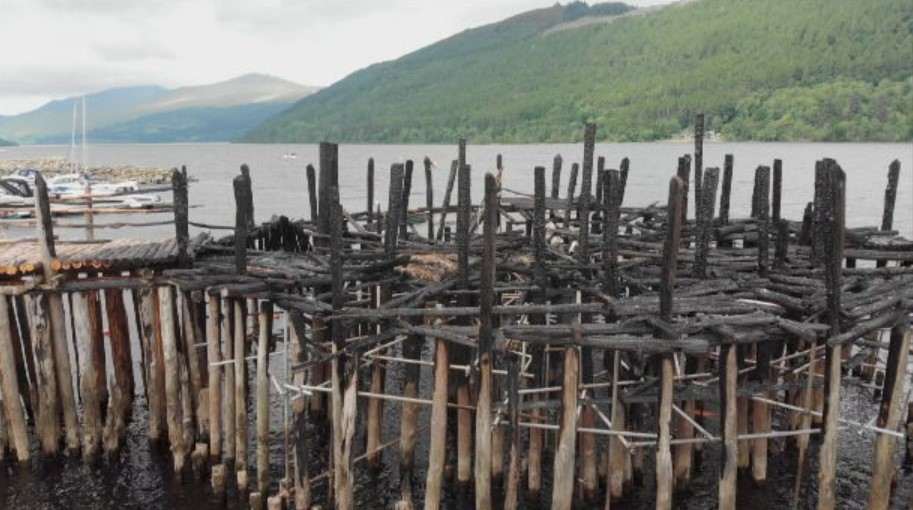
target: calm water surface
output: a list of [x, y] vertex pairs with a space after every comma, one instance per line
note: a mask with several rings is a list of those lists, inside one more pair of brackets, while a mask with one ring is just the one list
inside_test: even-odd
[[[167, 453], [150, 448], [145, 439], [145, 406], [141, 397], [137, 399], [125, 449], [92, 468], [77, 459], [42, 460], [38, 454], [29, 468], [0, 462], [0, 509], [225, 508], [212, 501], [208, 482], [174, 478]], [[167, 145], [103, 145], [90, 147], [89, 166], [123, 164], [170, 167], [186, 165], [190, 174], [199, 180], [190, 187], [191, 219], [201, 223], [232, 225], [234, 208], [231, 180], [243, 162], [251, 167], [257, 220], [262, 221], [277, 213], [300, 219], [308, 212], [305, 165], [318, 162], [316, 145], [171, 144]], [[732, 217], [748, 215], [754, 168], [783, 159], [783, 215], [796, 220], [812, 196], [814, 160], [827, 156], [836, 159], [847, 173], [847, 222], [852, 226], [880, 226], [888, 163], [898, 158], [902, 165], [894, 228], [913, 237], [913, 144], [707, 143], [704, 152], [704, 167], [722, 166], [724, 154], [732, 153], [735, 161], [732, 200]], [[376, 158], [376, 199], [385, 205], [390, 164], [412, 158], [418, 165], [426, 154], [438, 164], [433, 178], [436, 205], [442, 201], [450, 160], [456, 157], [456, 146], [435, 145], [341, 145], [339, 150], [341, 199], [350, 212], [366, 209], [365, 167], [368, 156]], [[473, 198], [480, 199], [484, 172], [494, 170], [496, 154], [504, 156], [504, 187], [524, 192], [532, 191], [532, 167], [546, 166], [550, 186], [552, 158], [559, 153], [565, 158], [561, 189], [565, 189], [571, 163], [582, 160], [582, 145], [489, 145], [468, 147], [467, 160], [473, 168]], [[608, 168], [616, 168], [623, 156], [632, 160], [625, 206], [665, 201], [668, 178], [674, 173], [678, 157], [692, 150], [688, 143], [597, 144], [596, 155], [606, 157]], [[838, 506], [842, 509], [864, 509], [871, 472], [871, 434], [848, 429], [841, 431], [838, 473]], [[795, 470], [795, 458], [782, 441], [771, 443], [769, 484], [759, 487], [747, 481], [739, 483], [739, 508], [762, 510], [789, 508]], [[356, 498], [359, 508], [390, 509], [398, 498], [399, 475], [396, 449], [384, 453], [385, 467], [376, 473], [357, 468]], [[676, 498], [676, 508], [700, 510], [716, 508], [716, 486], [720, 451], [718, 445], [708, 445], [690, 487]], [[866, 421], [876, 413], [876, 401], [869, 390], [846, 386], [841, 406], [845, 414]], [[0, 160], [66, 155], [67, 146], [12, 147], [0, 153]], [[649, 472], [645, 483], [624, 500], [613, 504], [612, 509], [649, 509], [654, 505]], [[101, 230], [96, 237], [166, 237], [174, 234], [169, 225], [138, 230]], [[427, 457], [427, 434], [422, 435], [416, 448], [416, 504], [421, 506]], [[893, 509], [907, 510], [913, 497], [913, 474], [901, 470]], [[274, 429], [271, 469], [274, 488], [284, 472], [282, 435]], [[312, 474], [324, 470], [328, 438], [319, 426], [313, 430], [316, 462]], [[396, 437], [399, 431], [399, 406], [385, 405], [384, 439]], [[445, 494], [444, 508], [471, 508], [473, 500], [451, 487]], [[425, 205], [424, 176], [419, 170], [413, 180], [412, 204]], [[813, 450], [806, 488], [814, 494], [816, 469]], [[422, 396], [430, 395], [431, 370], [425, 367], [422, 373]], [[282, 404], [277, 401], [270, 412], [273, 423], [283, 422]], [[401, 387], [400, 373], [390, 370], [387, 383], [392, 388]], [[57, 229], [61, 236], [78, 239], [83, 233], [77, 229]], [[130, 222], [168, 219], [170, 215], [129, 217]], [[313, 487], [318, 503], [326, 498], [326, 484]], [[242, 508], [235, 493], [228, 496], [228, 508]], [[27, 229], [7, 229], [6, 236], [28, 235]], [[428, 423], [430, 410], [423, 408], [419, 424]], [[295, 161], [281, 158], [287, 152], [297, 152]], [[799, 508], [815, 508], [812, 499]], [[270, 367], [281, 377], [282, 366]], [[539, 508], [524, 501], [524, 508]], [[363, 449], [363, 437], [355, 442]]]

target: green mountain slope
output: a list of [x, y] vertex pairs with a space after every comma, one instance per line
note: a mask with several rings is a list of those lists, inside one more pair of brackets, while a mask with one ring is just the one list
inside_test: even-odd
[[601, 139], [650, 140], [674, 137], [689, 127], [695, 112], [706, 112], [707, 128], [737, 139], [837, 140], [913, 140], [913, 3], [908, 0], [697, 0], [646, 12], [635, 11], [600, 23], [568, 23], [570, 10], [583, 8], [578, 4], [542, 9], [462, 33], [391, 62], [368, 67], [307, 98], [244, 137], [244, 141], [346, 141], [449, 142], [463, 135], [476, 142], [526, 142], [571, 141], [581, 137], [580, 124], [590, 121], [599, 124]]

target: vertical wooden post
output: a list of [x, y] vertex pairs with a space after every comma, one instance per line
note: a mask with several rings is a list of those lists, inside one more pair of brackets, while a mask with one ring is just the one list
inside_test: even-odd
[[250, 180], [242, 174], [235, 177], [233, 181], [234, 194], [236, 205], [236, 214], [234, 236], [236, 274], [241, 275], [246, 274], [247, 258], [248, 229], [252, 216], [252, 210], [248, 209], [248, 205], [250, 197]]
[[619, 291], [618, 270], [618, 245], [617, 241], [621, 203], [620, 176], [618, 170], [608, 170], [603, 185], [603, 211], [602, 248], [603, 282], [603, 290], [613, 296], [617, 296]]
[[448, 355], [448, 347], [445, 340], [437, 339], [435, 343], [434, 376], [434, 387], [432, 400], [431, 421], [431, 433], [429, 443], [429, 457], [424, 505], [425, 510], [436, 510], [440, 509], [441, 492], [444, 475], [444, 466], [446, 455], [447, 409], [449, 360]]
[[439, 241], [443, 239], [447, 214], [450, 206], [452, 192], [458, 171], [458, 166], [459, 164], [457, 160], [453, 160], [448, 178], [448, 182], [445, 193], [442, 205], [438, 231], [436, 237]]
[[[589, 265], [589, 220], [592, 185], [593, 162], [595, 141], [596, 125], [587, 123], [585, 127], [584, 142], [583, 171], [578, 208], [579, 234], [580, 243], [577, 248], [577, 256], [578, 262], [584, 265]], [[582, 362], [587, 363], [586, 359]]]
[[782, 159], [774, 159], [773, 166], [772, 203], [771, 201], [771, 218], [776, 224], [781, 218], [782, 186]]
[[133, 367], [128, 321], [125, 308], [123, 291], [119, 289], [105, 289], [104, 296], [112, 358], [116, 385], [120, 388], [124, 397], [124, 402], [122, 414], [125, 419], [131, 415], [135, 390], [134, 386]]
[[84, 458], [91, 463], [97, 460], [101, 446], [102, 419], [96, 378], [93, 376], [96, 352], [93, 346], [93, 334], [90, 322], [90, 313], [87, 297], [84, 292], [73, 292], [72, 297], [72, 309], [81, 375], [80, 384], [80, 394], [83, 411], [84, 424], [83, 445]]
[[12, 334], [13, 325], [8, 311], [8, 296], [0, 296], [0, 389], [3, 395], [3, 412], [5, 412], [7, 425], [9, 429], [9, 436], [18, 461], [23, 463], [29, 460], [30, 456], [24, 409], [20, 402], [20, 394], [24, 401], [27, 395], [20, 393], [20, 386], [16, 376], [15, 358], [13, 349]]
[[93, 202], [91, 186], [90, 182], [86, 182], [83, 189], [83, 195], [86, 202], [84, 215], [85, 229], [85, 240], [90, 241], [95, 239], [94, 220]]
[[758, 272], [761, 277], [767, 277], [770, 267], [769, 259], [770, 217], [770, 168], [765, 166], [759, 166], [756, 172], [755, 186], [756, 188], [756, 216], [758, 220], [758, 240], [757, 244], [758, 252]]
[[577, 347], [571, 345], [564, 347], [563, 378], [561, 397], [561, 408], [557, 450], [554, 457], [553, 480], [552, 510], [563, 510], [571, 508], [573, 496], [576, 450], [576, 423], [577, 419], [579, 362]]
[[[596, 125], [586, 123], [584, 139], [583, 173], [581, 183], [580, 197], [578, 202], [579, 242], [576, 253], [578, 263], [587, 267], [590, 263], [589, 239], [590, 235], [590, 218], [592, 194], [592, 179], [594, 158]], [[598, 485], [598, 476], [596, 464], [597, 454], [595, 436], [591, 433], [582, 433], [577, 436], [581, 456], [579, 466], [582, 490], [585, 501], [591, 501], [595, 498]], [[593, 383], [593, 349], [589, 347], [582, 347], [580, 355], [581, 371], [583, 383]], [[595, 423], [595, 412], [588, 404], [581, 408], [580, 425], [585, 428], [592, 428]], [[582, 315], [579, 320], [587, 321], [588, 317]], [[583, 274], [590, 274], [588, 270]]]
[[504, 497], [504, 510], [517, 510], [519, 501], [519, 489], [521, 464], [520, 457], [521, 437], [519, 425], [520, 400], [519, 391], [520, 360], [518, 356], [508, 353], [507, 377], [508, 381], [508, 411], [510, 444], [509, 455], [509, 464]]
[[[534, 200], [533, 223], [534, 281], [538, 288], [533, 297], [534, 303], [544, 304], [548, 283], [545, 268], [546, 245], [545, 232], [545, 192], [545, 168], [540, 166], [534, 168]], [[529, 428], [529, 448], [527, 458], [527, 489], [529, 498], [535, 501], [539, 500], [542, 483], [542, 461], [544, 434], [541, 428]], [[530, 368], [534, 378], [533, 383], [537, 388], [545, 384], [545, 347], [540, 345], [533, 345], [531, 349], [532, 361]], [[530, 411], [536, 423], [544, 418], [544, 411], [535, 405]], [[529, 318], [530, 324], [544, 324], [543, 314], [532, 314]], [[557, 198], [558, 191], [553, 171], [553, 198]], [[560, 177], [560, 156], [556, 156], [556, 167]], [[540, 400], [540, 394], [532, 394], [533, 403]]]
[[[331, 325], [331, 332], [333, 343], [333, 351], [340, 354], [333, 358], [331, 362], [333, 431], [333, 459], [334, 473], [333, 486], [338, 510], [350, 510], [354, 508], [354, 479], [352, 454], [355, 425], [357, 386], [357, 357], [348, 362], [349, 355], [344, 352], [347, 332], [342, 321], [334, 321]], [[345, 302], [342, 268], [342, 235], [341, 208], [338, 202], [338, 192], [336, 186], [331, 186], [327, 202], [329, 210], [331, 268], [332, 286], [332, 306], [336, 309], [341, 309]], [[396, 232], [396, 223], [391, 223], [393, 232]]]
[[[458, 201], [456, 241], [457, 249], [457, 285], [459, 289], [469, 289], [469, 258], [471, 197], [470, 182], [471, 168], [466, 163], [466, 139], [460, 139], [458, 150]], [[470, 480], [472, 467], [472, 413], [468, 408], [471, 404], [469, 380], [466, 375], [458, 374], [455, 378], [458, 403], [460, 407], [457, 412], [457, 477], [459, 485], [468, 486]], [[470, 354], [467, 348], [460, 346], [454, 351], [454, 361], [469, 364]], [[466, 294], [459, 297], [460, 305], [471, 306], [473, 299]]]
[[[236, 389], [237, 382], [235, 372], [230, 364], [224, 370], [224, 387], [223, 392], [225, 408], [224, 415], [225, 461], [228, 466], [233, 466], [236, 459], [236, 440], [237, 434], [235, 417], [237, 412]], [[224, 288], [222, 292], [220, 320], [221, 320], [220, 331], [221, 342], [223, 351], [223, 359], [227, 362], [233, 362], [238, 354], [234, 352], [233, 324], [234, 320], [234, 298], [230, 298]]]
[[[760, 437], [752, 441], [751, 450], [751, 473], [753, 481], [760, 486], [767, 482], [768, 437]], [[770, 433], [771, 428], [771, 412], [770, 405], [765, 402], [754, 400], [751, 404], [751, 429], [753, 433], [760, 434]], [[772, 376], [770, 362], [771, 355], [770, 350], [772, 346], [768, 341], [756, 344], [756, 353], [755, 378], [761, 385], [768, 384]], [[765, 391], [761, 391], [757, 394], [763, 398], [769, 398], [770, 394]], [[763, 205], [761, 213], [763, 214]]]
[[881, 231], [890, 231], [893, 227], [893, 218], [899, 179], [900, 167], [900, 161], [894, 160], [889, 166], [888, 179], [888, 183], [885, 190], [885, 196], [883, 214], [881, 226]]
[[[839, 319], [841, 300], [842, 273], [845, 229], [845, 175], [834, 160], [825, 160], [825, 196], [823, 201], [825, 209], [823, 217], [825, 228], [823, 237], [828, 309], [831, 337], [840, 333]], [[836, 503], [836, 477], [838, 424], [840, 403], [841, 353], [841, 345], [828, 345], [825, 350], [824, 399], [822, 441], [819, 453], [819, 489], [818, 510], [832, 510]]]
[[23, 394], [23, 400], [27, 417], [34, 422], [36, 418], [38, 403], [37, 375], [35, 367], [33, 340], [30, 335], [29, 326], [29, 321], [23, 296], [10, 296], [7, 306], [7, 310], [10, 323], [10, 332], [17, 370], [17, 379], [18, 385]]
[[[60, 398], [59, 403], [63, 412], [67, 451], [77, 452], [80, 444], [75, 398], [72, 381], [72, 372], [67, 341], [65, 317], [61, 293], [51, 292], [47, 297], [47, 308], [52, 342], [53, 366], [56, 373], [56, 383]], [[55, 273], [52, 262], [56, 256], [51, 214], [46, 182], [40, 173], [36, 176], [35, 187], [35, 215], [38, 241], [44, 281], [50, 283], [54, 281]]]
[[[902, 423], [904, 411], [904, 377], [907, 365], [911, 338], [913, 334], [908, 320], [903, 320], [892, 328], [881, 403], [876, 424], [879, 428], [895, 431], [899, 429]], [[896, 438], [888, 434], [880, 433], [875, 437], [873, 472], [868, 504], [868, 510], [887, 510], [890, 504], [892, 487], [895, 475], [895, 469], [893, 461], [896, 443]]]
[[687, 222], [689, 197], [688, 199], [688, 193], [691, 174], [691, 156], [687, 154], [679, 158], [678, 162], [677, 175], [683, 182], [683, 194], [681, 212], [681, 224], [686, 226]]
[[737, 506], [736, 494], [738, 462], [739, 453], [737, 423], [737, 401], [736, 397], [738, 370], [736, 355], [736, 346], [731, 343], [722, 344], [720, 354], [721, 362], [720, 366], [721, 374], [719, 379], [720, 389], [720, 416], [723, 445], [719, 481], [719, 510], [736, 510]]
[[[419, 404], [412, 402], [403, 402], [401, 414], [400, 465], [400, 485], [401, 499], [397, 502], [396, 507], [403, 510], [409, 510], [413, 508], [413, 499], [412, 480], [414, 464], [414, 450], [416, 442], [416, 430], [419, 411]], [[409, 398], [417, 398], [419, 394], [421, 367], [414, 363], [407, 363], [403, 369], [403, 385], [402, 396]], [[415, 335], [408, 335], [401, 345], [403, 358], [418, 361], [421, 357], [423, 337]], [[426, 307], [433, 307], [434, 303], [428, 303]], [[431, 323], [426, 317], [425, 324]]]
[[107, 385], [107, 377], [106, 356], [104, 344], [104, 329], [99, 292], [94, 290], [86, 292], [88, 311], [89, 324], [91, 335], [91, 345], [93, 349], [93, 362], [91, 374], [95, 379], [96, 392], [103, 422], [109, 400]]
[[163, 353], [161, 346], [158, 311], [158, 300], [152, 296], [153, 288], [142, 288], [140, 292], [140, 315], [142, 326], [142, 339], [148, 365], [147, 371], [148, 431], [149, 441], [154, 444], [158, 443], [162, 438], [162, 434], [166, 424], [164, 367]]
[[620, 176], [619, 199], [619, 203], [623, 204], [626, 191], [626, 186], [628, 179], [630, 164], [630, 159], [626, 157], [621, 160], [620, 165]]
[[368, 219], [367, 223], [370, 225], [373, 221], [374, 193], [375, 165], [373, 157], [370, 157], [367, 164], [367, 175], [366, 179], [367, 193], [367, 198], [366, 211], [368, 215]]
[[209, 457], [214, 464], [221, 459], [221, 433], [222, 429], [221, 422], [222, 413], [221, 409], [222, 397], [222, 367], [218, 364], [222, 361], [220, 345], [221, 336], [220, 325], [220, 297], [212, 292], [209, 296], [207, 319], [208, 323], [207, 344], [207, 355], [210, 365], [208, 370], [209, 438]]
[[[181, 296], [182, 320], [184, 334], [183, 339], [183, 355], [186, 361], [188, 375], [190, 383], [190, 392], [191, 398], [190, 403], [191, 413], [195, 418], [195, 422], [201, 435], [205, 421], [204, 416], [206, 412], [201, 405], [204, 375], [201, 371], [200, 364], [200, 356], [196, 344], [206, 340], [199, 319], [199, 309], [190, 292], [184, 292]], [[202, 357], [205, 359], [205, 352]]]
[[36, 431], [43, 453], [52, 455], [57, 453], [60, 432], [59, 413], [59, 397], [57, 389], [56, 375], [53, 352], [53, 343], [48, 313], [47, 294], [37, 294], [32, 296], [26, 296], [26, 302], [31, 334], [34, 344], [38, 393], [38, 402], [36, 426]]
[[[900, 170], [900, 162], [896, 159], [889, 165], [888, 178], [888, 182], [885, 190], [885, 194], [883, 214], [881, 226], [881, 231], [890, 231], [893, 227], [893, 220]], [[876, 262], [876, 267], [885, 267], [887, 261], [880, 260]]]
[[184, 441], [183, 426], [183, 409], [181, 401], [180, 371], [181, 367], [178, 353], [176, 331], [177, 325], [175, 303], [174, 288], [169, 285], [162, 285], [158, 290], [161, 332], [164, 356], [167, 419], [170, 447], [173, 457], [175, 473], [179, 476], [183, 469], [188, 448]]
[[172, 169], [172, 176], [171, 176], [173, 196], [173, 208], [175, 223], [175, 230], [178, 253], [177, 263], [179, 267], [188, 267], [190, 263], [188, 251], [189, 235], [189, 211], [188, 188], [186, 173], [186, 167], [179, 171], [177, 168]]
[[560, 195], [560, 182], [563, 160], [560, 154], [557, 154], [554, 158], [553, 162], [551, 186], [551, 198], [558, 199]]
[[729, 223], [731, 189], [733, 173], [733, 158], [732, 154], [725, 154], [723, 177], [721, 188], [720, 205], [720, 224], [725, 225]]
[[[309, 203], [310, 221], [316, 223], [318, 220], [318, 201], [316, 185], [316, 173], [314, 167], [309, 163], [306, 168], [306, 174], [308, 190]], [[369, 179], [369, 192], [373, 192], [373, 181]], [[372, 209], [372, 205], [369, 198], [368, 209], [369, 214]], [[369, 164], [369, 170], [373, 171], [373, 165]]]
[[[270, 383], [268, 373], [269, 364], [268, 347], [272, 329], [272, 321], [273, 309], [271, 301], [265, 300], [260, 303], [259, 318], [259, 337], [257, 353], [257, 387], [256, 408], [257, 430], [257, 488], [260, 493], [266, 495], [269, 491], [269, 442], [270, 420], [269, 414], [270, 398]], [[243, 351], [235, 355], [243, 358]]]
[[705, 129], [704, 126], [704, 113], [697, 113], [695, 117], [694, 146], [694, 202], [696, 207], [702, 205], [703, 167], [703, 143]]
[[[671, 445], [671, 429], [674, 375], [672, 353], [666, 353], [659, 356], [659, 367], [660, 385], [657, 418], [658, 418], [658, 438], [656, 456], [656, 510], [668, 510], [672, 509], [673, 479]], [[678, 249], [680, 245], [684, 184], [680, 178], [674, 176], [670, 182], [668, 206], [667, 211], [668, 219], [668, 230], [663, 255], [663, 262], [660, 286], [660, 319], [666, 323], [671, 323], [673, 300], [673, 290], [676, 272]]]
[[489, 173], [485, 177], [485, 219], [483, 235], [483, 249], [480, 288], [479, 316], [480, 320], [479, 333], [479, 380], [476, 419], [476, 474], [475, 478], [476, 508], [481, 510], [490, 509], [492, 505], [491, 485], [492, 469], [492, 430], [491, 398], [492, 354], [494, 338], [492, 309], [494, 305], [495, 253], [497, 226], [497, 217], [499, 208], [497, 192], [497, 183], [493, 174]]
[[246, 353], [246, 328], [247, 304], [245, 299], [234, 299], [233, 316], [233, 322], [234, 362], [229, 369], [234, 371], [235, 386], [233, 398], [235, 403], [235, 415], [226, 418], [234, 421], [236, 437], [227, 439], [235, 442], [235, 464], [237, 484], [240, 492], [246, 492], [249, 486], [248, 465], [248, 432], [249, 428], [248, 409], [248, 383]]
[[253, 228], [255, 224], [254, 207], [252, 192], [252, 184], [249, 166], [243, 163], [240, 167], [240, 175], [244, 178], [245, 186], [245, 192], [243, 196], [243, 208], [246, 212], [247, 223], [249, 230]]
[[565, 212], [564, 223], [565, 228], [570, 228], [572, 211], [574, 207], [574, 199], [573, 199], [576, 186], [579, 169], [579, 165], [576, 163], [572, 164], [568, 183]]
[[710, 237], [714, 212], [716, 193], [716, 189], [719, 173], [719, 168], [708, 168], [704, 177], [704, 181], [702, 187], [702, 202], [696, 205], [700, 211], [698, 215], [698, 227], [695, 260], [694, 271], [695, 276], [699, 278], [705, 278], [707, 275], [707, 262], [709, 251]]
[[400, 232], [398, 237], [405, 239], [408, 234], [408, 226], [409, 200], [411, 196], [412, 178], [414, 164], [411, 159], [405, 161], [405, 169], [402, 181], [402, 188], [401, 209], [398, 214], [399, 220], [398, 225]]
[[432, 175], [432, 162], [430, 158], [426, 156], [423, 161], [425, 174], [426, 194], [427, 233], [427, 239], [432, 240], [434, 237], [434, 213], [433, 208], [434, 202], [433, 198], [434, 196], [433, 191], [434, 189]]

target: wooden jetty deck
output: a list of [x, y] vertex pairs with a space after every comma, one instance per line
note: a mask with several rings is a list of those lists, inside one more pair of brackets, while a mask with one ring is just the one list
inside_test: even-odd
[[[703, 168], [700, 116], [693, 155], [683, 155], [658, 204], [636, 208], [625, 203], [628, 160], [615, 170], [594, 159], [594, 126], [587, 125], [582, 166], [573, 166], [567, 188], [561, 190], [562, 159], [553, 162], [549, 193], [545, 167], [535, 167], [533, 196], [515, 196], [488, 173], [483, 203], [471, 205], [465, 141], [461, 141], [441, 205], [435, 205], [428, 161], [424, 165], [427, 201], [420, 209], [409, 203], [414, 162], [392, 165], [386, 213], [373, 210], [374, 164], [369, 160], [367, 210], [350, 214], [339, 205], [337, 145], [321, 143], [319, 169], [307, 166], [310, 218], [255, 222], [249, 170], [244, 166], [233, 182], [237, 209], [232, 236], [190, 239], [186, 173], [173, 172], [175, 239], [55, 244], [45, 191], [38, 185], [36, 240], [0, 245], [0, 390], [0, 455], [8, 450], [22, 463], [30, 458], [29, 435], [37, 436], [43, 455], [82, 454], [89, 463], [121, 446], [136, 392], [147, 394], [149, 440], [168, 447], [178, 476], [208, 478], [217, 501], [238, 493], [254, 508], [311, 508], [313, 501], [342, 509], [356, 508], [355, 472], [380, 468], [385, 448], [399, 450], [399, 508], [440, 509], [445, 486], [469, 492], [478, 508], [517, 508], [521, 495], [559, 509], [621, 498], [646, 471], [657, 509], [669, 509], [688, 484], [697, 458], [713, 444], [722, 449], [718, 508], [738, 509], [737, 479], [765, 482], [772, 441], [799, 452], [793, 500], [822, 509], [836, 509], [838, 429], [852, 426], [870, 434], [874, 454], [868, 509], [886, 509], [891, 503], [896, 451], [906, 442], [907, 462], [913, 462], [913, 406], [910, 402], [910, 314], [913, 310], [913, 244], [891, 230], [900, 164], [889, 167], [883, 223], [875, 228], [846, 229], [846, 174], [829, 158], [817, 163], [814, 198], [801, 219], [781, 218], [782, 163], [757, 168], [750, 218], [730, 218], [731, 156], [721, 168]], [[878, 391], [881, 405], [872, 420], [841, 415], [841, 389], [851, 384]], [[390, 406], [400, 406], [400, 435], [384, 438], [382, 424]], [[286, 457], [278, 484], [270, 467], [269, 450], [280, 448]], [[274, 342], [274, 311], [285, 314], [285, 343]], [[312, 423], [330, 430], [328, 445], [309, 436]], [[416, 459], [416, 441], [428, 442], [428, 459]], [[271, 405], [285, 409], [284, 422], [271, 422]], [[401, 370], [401, 385], [388, 384], [386, 373]], [[430, 406], [430, 422], [419, 423], [419, 407]], [[139, 367], [143, 388], [134, 388], [132, 368]], [[416, 465], [427, 465], [426, 480], [416, 480]], [[817, 477], [817, 492], [805, 490], [807, 477]], [[812, 455], [819, 457], [817, 473], [806, 472]], [[687, 217], [686, 201], [695, 200], [696, 218]], [[784, 424], [772, 419], [775, 408], [789, 416]], [[127, 324], [130, 305], [137, 325]]]

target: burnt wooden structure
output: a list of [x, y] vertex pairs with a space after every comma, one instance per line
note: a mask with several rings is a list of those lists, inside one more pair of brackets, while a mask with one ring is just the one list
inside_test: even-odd
[[[374, 161], [368, 161], [368, 208], [362, 212], [345, 211], [338, 198], [338, 146], [322, 143], [318, 170], [307, 166], [309, 219], [255, 221], [250, 174], [245, 166], [233, 181], [237, 213], [229, 237], [188, 236], [187, 173], [174, 170], [174, 239], [65, 242], [55, 240], [46, 195], [38, 186], [35, 238], [0, 244], [0, 439], [0, 453], [28, 461], [30, 434], [37, 438], [43, 455], [81, 452], [89, 463], [120, 447], [137, 392], [146, 394], [149, 440], [169, 447], [178, 476], [208, 477], [216, 499], [239, 493], [254, 507], [309, 509], [316, 502], [342, 509], [356, 508], [355, 480], [358, 470], [378, 469], [385, 449], [397, 449], [400, 484], [398, 508], [440, 508], [445, 486], [468, 492], [476, 508], [516, 508], [520, 494], [539, 502], [548, 486], [553, 509], [621, 498], [650, 462], [657, 509], [670, 508], [692, 475], [692, 462], [711, 444], [721, 448], [718, 508], [738, 509], [738, 476], [765, 482], [770, 441], [786, 441], [800, 453], [794, 500], [836, 509], [837, 428], [855, 426], [873, 435], [873, 471], [868, 509], [889, 508], [895, 454], [913, 430], [909, 401], [910, 314], [913, 309], [913, 244], [891, 230], [899, 164], [890, 166], [883, 224], [877, 228], [846, 228], [846, 178], [837, 161], [821, 160], [808, 213], [794, 222], [780, 214], [782, 163], [758, 167], [751, 218], [730, 218], [731, 156], [721, 170], [703, 159], [701, 117], [692, 154], [673, 170], [662, 205], [634, 207], [624, 199], [630, 161], [613, 170], [600, 160], [593, 190], [594, 127], [586, 126], [582, 165], [573, 164], [566, 196], [560, 196], [561, 156], [555, 158], [548, 195], [545, 166], [533, 169], [533, 196], [503, 190], [498, 175], [486, 175], [483, 201], [472, 204], [465, 141], [459, 145], [442, 205], [409, 210], [409, 189], [419, 188], [412, 161], [393, 167], [386, 211], [373, 210]], [[882, 403], [872, 422], [850, 421], [840, 414], [841, 389], [848, 383], [878, 390]], [[401, 434], [384, 438], [381, 422], [398, 405]], [[269, 454], [279, 436], [284, 457], [278, 469]], [[802, 477], [817, 477], [817, 494], [802, 490]], [[775, 408], [791, 416], [783, 427], [770, 420]], [[428, 459], [416, 459], [418, 441], [428, 442]], [[818, 455], [818, 473], [805, 473], [809, 456]], [[456, 213], [452, 236], [445, 235], [448, 213]], [[424, 179], [430, 190], [431, 161], [424, 160]], [[386, 380], [392, 370], [402, 371], [399, 385]], [[416, 480], [418, 464], [427, 466], [427, 480]], [[688, 199], [695, 205], [694, 219], [685, 214]], [[284, 420], [271, 419], [271, 408], [279, 407]], [[310, 436], [322, 427], [323, 441]]]

